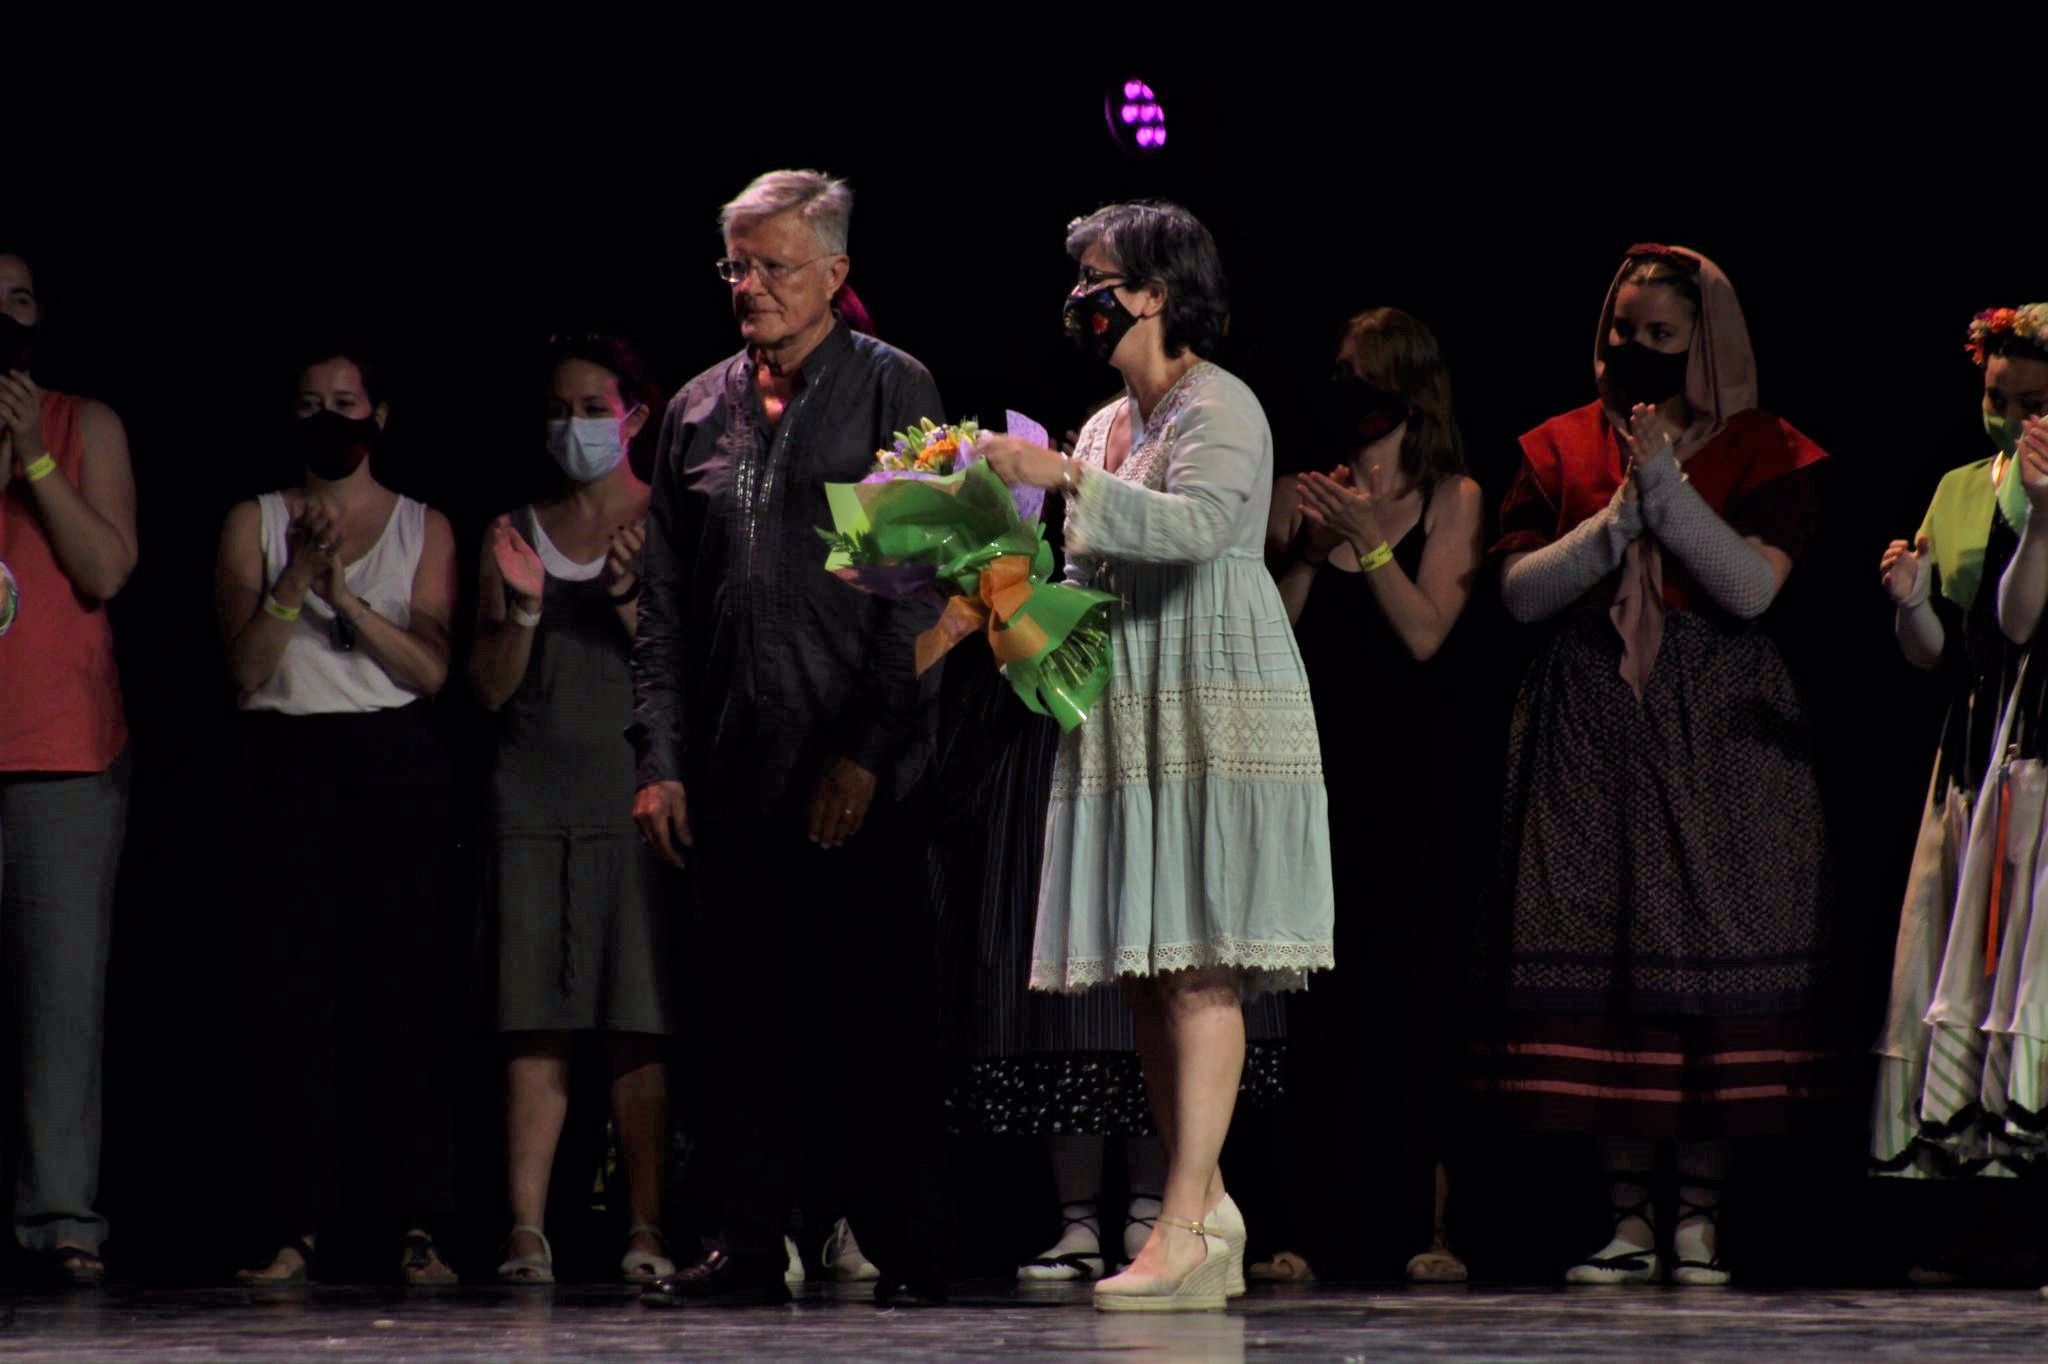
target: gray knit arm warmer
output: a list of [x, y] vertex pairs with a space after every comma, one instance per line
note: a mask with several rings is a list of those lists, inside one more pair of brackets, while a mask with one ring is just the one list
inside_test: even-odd
[[1523, 554], [1502, 576], [1502, 603], [1518, 622], [1528, 624], [1545, 619], [1570, 606], [1620, 565], [1627, 545], [1643, 533], [1644, 524], [1640, 502], [1618, 498], [1547, 546]]
[[1652, 459], [1638, 464], [1636, 475], [1648, 530], [1691, 574], [1724, 609], [1745, 620], [1760, 616], [1772, 603], [1781, 585], [1776, 571], [1762, 553], [1716, 513], [1681, 474], [1678, 463], [1667, 448]]

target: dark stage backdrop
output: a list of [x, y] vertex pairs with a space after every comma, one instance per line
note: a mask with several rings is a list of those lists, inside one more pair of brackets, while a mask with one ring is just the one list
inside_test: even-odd
[[[1324, 463], [1312, 405], [1343, 318], [1380, 303], [1416, 312], [1443, 341], [1475, 473], [1496, 505], [1514, 466], [1516, 434], [1591, 396], [1590, 353], [1600, 295], [1624, 247], [1657, 238], [1707, 251], [1736, 281], [1757, 345], [1764, 402], [1833, 452], [1821, 538], [1775, 618], [1813, 716], [1838, 868], [1839, 987], [1830, 1013], [1854, 1089], [1793, 1138], [1752, 1153], [1747, 1197], [1729, 1226], [1754, 1274], [1851, 1278], [1889, 1274], [1911, 1257], [1921, 1193], [1861, 1179], [1867, 1047], [1882, 1005], [1904, 865], [1939, 716], [1937, 695], [1899, 659], [1874, 569], [1884, 542], [1911, 532], [1940, 472], [1986, 452], [1961, 330], [1977, 308], [2048, 298], [2037, 135], [1909, 66], [1896, 37], [1832, 34], [1786, 49], [1782, 32], [1711, 64], [1693, 60], [1690, 39], [1496, 32], [1483, 48], [1386, 24], [1166, 44], [1113, 41], [1108, 11], [1076, 24], [1069, 49], [940, 40], [791, 56], [785, 40], [829, 37], [751, 15], [551, 37], [407, 31], [343, 53], [312, 46], [237, 62], [186, 33], [108, 63], [91, 99], [44, 103], [28, 161], [9, 160], [0, 230], [34, 257], [49, 320], [40, 380], [107, 399], [127, 420], [141, 492], [142, 566], [114, 608], [135, 742], [136, 796], [111, 985], [105, 1202], [129, 1268], [206, 1276], [263, 1247], [253, 1198], [264, 1145], [294, 1138], [265, 1117], [242, 1051], [247, 1029], [303, 1025], [247, 1015], [230, 703], [208, 595], [215, 536], [230, 503], [294, 477], [278, 438], [308, 337], [363, 336], [385, 358], [393, 413], [381, 476], [451, 514], [470, 580], [481, 526], [545, 486], [538, 343], [555, 328], [612, 328], [635, 338], [670, 389], [735, 348], [716, 258], [715, 208], [763, 168], [817, 165], [856, 185], [852, 275], [882, 334], [933, 368], [952, 414], [995, 419], [1010, 405], [1064, 430], [1110, 387], [1059, 335], [1066, 220], [1115, 197], [1172, 196], [1219, 236], [1236, 299], [1228, 363], [1267, 403], [1285, 468]], [[474, 970], [476, 803], [490, 733], [458, 672], [438, 707], [469, 803], [450, 850], [447, 989], [417, 1020], [450, 1036], [460, 1267], [487, 1272], [501, 1228], [496, 1060], [482, 1034]], [[1605, 1233], [1588, 1155], [1571, 1147], [1475, 1135], [1462, 1206], [1464, 1237], [1482, 1271], [1544, 1275]], [[1496, 784], [1523, 639], [1483, 595], [1467, 625], [1456, 754], [1470, 797], [1443, 819], [1482, 870], [1497, 841]], [[1006, 1267], [1050, 1230], [1035, 1149], [979, 1143], [961, 1149], [963, 1247], [969, 1266]], [[1148, 78], [1167, 103], [1170, 148], [1141, 163], [1109, 145], [1100, 96], [1127, 73]], [[1271, 1161], [1247, 1140], [1238, 1168]]]

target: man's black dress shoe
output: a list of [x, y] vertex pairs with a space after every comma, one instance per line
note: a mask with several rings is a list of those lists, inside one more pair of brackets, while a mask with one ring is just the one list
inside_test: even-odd
[[721, 1249], [713, 1249], [695, 1264], [651, 1282], [643, 1291], [640, 1301], [651, 1307], [714, 1306], [757, 1306], [787, 1304], [791, 1298], [780, 1267], [767, 1267], [732, 1257]]
[[885, 1274], [876, 1284], [874, 1292], [875, 1305], [879, 1308], [915, 1308], [944, 1306], [949, 1300], [944, 1282], [933, 1280], [915, 1280], [905, 1277]]

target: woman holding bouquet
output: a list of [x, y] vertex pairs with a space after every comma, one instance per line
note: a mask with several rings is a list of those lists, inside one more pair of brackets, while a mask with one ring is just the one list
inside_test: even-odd
[[1241, 1289], [1245, 1226], [1217, 1168], [1245, 1058], [1244, 994], [1301, 987], [1308, 971], [1331, 967], [1333, 910], [1325, 796], [1310, 691], [1284, 608], [1263, 559], [1273, 465], [1271, 435], [1259, 402], [1243, 383], [1213, 363], [1228, 314], [1224, 278], [1214, 239], [1196, 218], [1173, 204], [1118, 204], [1071, 224], [1066, 246], [1081, 268], [1063, 314], [1070, 339], [1123, 376], [1127, 393], [1087, 423], [1072, 458], [1008, 437], [985, 437], [976, 447], [1006, 481], [1066, 492], [1069, 579], [1115, 593], [1113, 678], [1083, 724], [1064, 738], [1056, 761], [1031, 979], [1034, 989], [1069, 991], [1123, 981], [1133, 1005], [1147, 1086], [1169, 1162], [1160, 1218], [1135, 1263], [1094, 1290], [1101, 1310], [1216, 1310]]

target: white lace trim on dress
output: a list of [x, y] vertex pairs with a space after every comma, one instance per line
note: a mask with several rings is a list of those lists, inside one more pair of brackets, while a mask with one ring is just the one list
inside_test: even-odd
[[1320, 750], [1309, 687], [1212, 683], [1114, 694], [1101, 705], [1098, 719], [1078, 730], [1077, 763], [1059, 765], [1052, 793], [1055, 800], [1157, 781], [1196, 781], [1209, 777], [1282, 783], [1321, 784]]
[[1226, 967], [1283, 978], [1266, 984], [1271, 988], [1300, 988], [1307, 972], [1334, 968], [1334, 954], [1332, 942], [1248, 941], [1225, 937], [1204, 942], [1119, 948], [1113, 957], [1071, 958], [1063, 962], [1033, 960], [1029, 988], [1041, 991], [1072, 991], [1106, 983], [1113, 978], [1153, 976], [1186, 969]]

